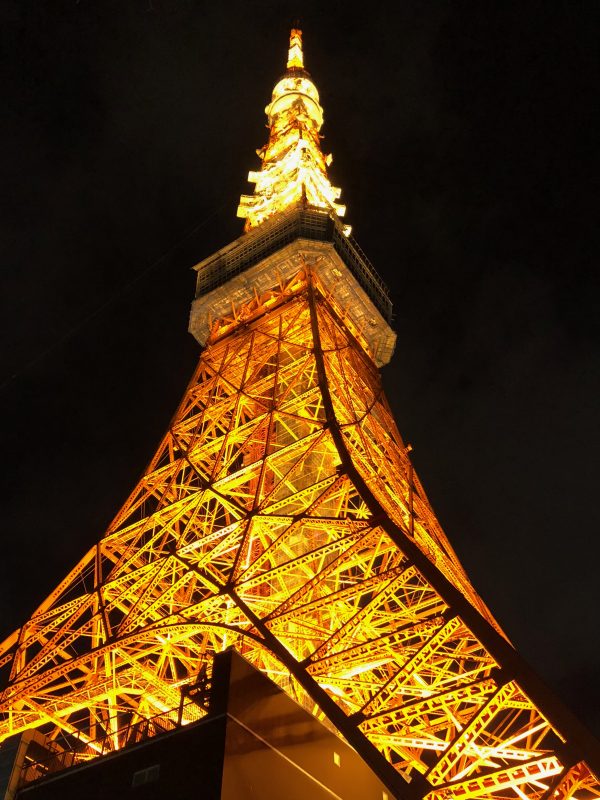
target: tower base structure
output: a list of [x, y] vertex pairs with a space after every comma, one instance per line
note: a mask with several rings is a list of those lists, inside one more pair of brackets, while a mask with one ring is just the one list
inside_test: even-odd
[[205, 800], [233, 800], [250, 797], [260, 800], [278, 800], [284, 794], [287, 800], [384, 800], [389, 797], [386, 789], [353, 749], [231, 649], [215, 657], [210, 690], [197, 692], [196, 701], [208, 714], [193, 724], [180, 725], [118, 751], [72, 766], [75, 754], [45, 750], [42, 736], [23, 735], [16, 747], [6, 749], [17, 753], [6, 800], [104, 800], [107, 796], [117, 800], [128, 798], [155, 800], [201, 797]]

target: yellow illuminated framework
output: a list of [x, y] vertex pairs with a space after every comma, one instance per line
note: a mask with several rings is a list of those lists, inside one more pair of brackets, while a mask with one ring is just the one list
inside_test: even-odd
[[310, 205], [332, 211], [341, 218], [345, 213], [345, 207], [337, 202], [342, 190], [332, 186], [327, 175], [327, 167], [332, 161], [331, 155], [323, 156], [320, 144], [320, 130], [323, 124], [323, 110], [319, 103], [319, 94], [304, 66], [301, 31], [295, 29], [291, 32], [287, 71], [274, 87], [271, 102], [265, 109], [268, 119], [270, 132], [268, 144], [257, 152], [262, 161], [261, 171], [249, 173], [248, 180], [255, 184], [254, 194], [241, 196], [238, 216], [246, 219], [246, 230], [253, 228], [274, 215], [303, 200]]
[[[74, 747], [78, 762], [127, 745], [137, 723], [162, 715], [163, 720], [190, 722], [204, 711], [180, 707], [181, 690], [211, 669], [212, 655], [231, 646], [346, 738], [377, 771], [396, 797], [437, 799], [490, 798], [497, 800], [587, 800], [600, 797], [600, 787], [591, 767], [597, 747], [521, 661], [473, 589], [443, 533], [414, 470], [385, 400], [371, 346], [322, 276], [319, 257], [307, 258], [298, 244], [299, 268], [267, 291], [260, 291], [212, 322], [209, 338], [189, 387], [151, 463], [109, 529], [25, 623], [0, 646], [0, 666], [6, 677], [0, 700], [1, 738], [38, 727], [57, 745]], [[278, 111], [276, 89], [270, 117], [276, 127], [283, 121], [298, 133], [307, 124], [294, 121], [307, 107], [304, 101]], [[286, 144], [281, 151], [267, 150], [264, 168], [283, 179], [290, 150]], [[286, 80], [309, 80], [289, 73], [303, 68], [299, 32], [293, 31]], [[277, 211], [260, 192], [248, 218], [253, 226]], [[309, 153], [318, 152], [319, 105], [314, 101]], [[269, 147], [280, 141], [273, 131]]]

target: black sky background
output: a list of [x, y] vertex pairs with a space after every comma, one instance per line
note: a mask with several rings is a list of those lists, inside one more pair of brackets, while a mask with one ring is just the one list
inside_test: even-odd
[[414, 446], [414, 461], [425, 488], [471, 579], [523, 655], [600, 736], [598, 428], [597, 403], [600, 371], [598, 313], [598, 129], [593, 114], [598, 103], [600, 4], [589, 2], [376, 2], [355, 12], [340, 2], [102, 2], [3, 2], [1, 166], [3, 190], [0, 320], [2, 340], [1, 442], [4, 468], [0, 542], [0, 635], [16, 628], [100, 535], [139, 477], [170, 419], [194, 367], [199, 349], [186, 330], [195, 279], [190, 267], [241, 234], [234, 210], [266, 137], [264, 107], [284, 66], [289, 25], [298, 16], [304, 31], [306, 60], [326, 111], [324, 150], [333, 152], [332, 178], [341, 188], [355, 236], [392, 290], [399, 345], [383, 379], [403, 437]]

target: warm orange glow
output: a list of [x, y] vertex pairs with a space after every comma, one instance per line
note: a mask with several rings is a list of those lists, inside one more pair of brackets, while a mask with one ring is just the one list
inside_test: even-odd
[[[76, 734], [82, 743], [99, 739], [117, 750], [128, 719], [150, 717], [178, 706], [179, 688], [211, 664], [212, 654], [232, 645], [297, 699], [304, 695], [259, 631], [264, 626], [353, 721], [360, 733], [406, 778], [426, 773], [431, 799], [476, 798], [539, 800], [556, 776], [573, 791], [556, 795], [562, 800], [583, 787], [597, 797], [598, 784], [585, 765], [565, 766], [555, 749], [556, 731], [515, 680], [507, 679], [490, 652], [380, 524], [391, 519], [485, 615], [485, 609], [454, 556], [411, 467], [407, 452], [382, 394], [378, 375], [366, 352], [341, 321], [342, 310], [305, 269], [293, 281], [252, 302], [217, 327], [179, 409], [151, 464], [102, 540], [82, 560], [34, 614], [19, 636], [0, 646], [0, 663], [11, 668], [11, 679], [1, 698], [0, 737], [42, 725]], [[348, 459], [376, 497], [376, 510], [349, 469]]]
[[[589, 800], [600, 797], [600, 784], [581, 754], [581, 737], [540, 698], [458, 561], [423, 490], [385, 398], [368, 337], [349, 316], [341, 298], [353, 296], [328, 289], [323, 268], [334, 249], [320, 248], [310, 264], [298, 239], [282, 247], [293, 272], [258, 290], [258, 275], [266, 269], [267, 256], [224, 283], [231, 308], [214, 319], [195, 374], [170, 425], [146, 471], [108, 529], [22, 627], [0, 645], [0, 739], [38, 728], [57, 741], [77, 740], [77, 760], [128, 745], [134, 724], [162, 717], [171, 725], [192, 723], [206, 712], [196, 704], [181, 706], [181, 689], [211, 671], [213, 655], [231, 646], [314, 713], [349, 731], [403, 796], [440, 800]], [[276, 87], [268, 110], [272, 133], [256, 181], [257, 191], [241, 205], [251, 227], [302, 197], [330, 213], [339, 191], [329, 185], [317, 135], [323, 119], [316, 90], [302, 67], [300, 31], [292, 31], [288, 71]], [[335, 265], [336, 283], [348, 287], [357, 277], [341, 258]], [[202, 298], [210, 308], [221, 285]]]
[[299, 202], [304, 201], [310, 205], [329, 210], [341, 217], [345, 215], [345, 207], [337, 203], [342, 190], [332, 186], [327, 175], [327, 168], [332, 158], [322, 153], [319, 132], [323, 123], [323, 110], [319, 103], [319, 94], [304, 66], [301, 31], [295, 29], [291, 32], [287, 71], [275, 86], [270, 104], [266, 108], [270, 131], [268, 144], [257, 152], [262, 161], [261, 171], [249, 172], [248, 180], [256, 185], [253, 195], [242, 195], [237, 215], [246, 219], [246, 230], [255, 227], [265, 220]]

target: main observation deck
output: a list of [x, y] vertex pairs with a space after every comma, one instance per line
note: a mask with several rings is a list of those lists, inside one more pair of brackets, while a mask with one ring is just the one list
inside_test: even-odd
[[368, 343], [372, 355], [378, 366], [388, 363], [394, 350], [396, 336], [391, 327], [392, 305], [387, 288], [356, 242], [344, 233], [343, 228], [335, 216], [319, 208], [299, 204], [248, 232], [194, 267], [198, 273], [196, 295], [190, 315], [190, 331], [201, 345], [205, 345], [210, 333], [210, 321], [230, 313], [232, 305], [240, 306], [249, 301], [258, 293], [269, 290], [280, 281], [289, 279], [304, 266], [310, 266]]

